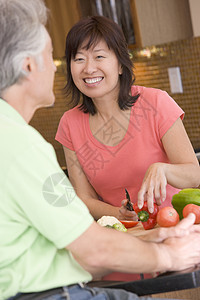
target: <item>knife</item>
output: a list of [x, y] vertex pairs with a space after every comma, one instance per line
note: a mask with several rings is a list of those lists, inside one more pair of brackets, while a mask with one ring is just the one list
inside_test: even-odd
[[126, 188], [125, 187], [126, 199], [128, 200], [126, 205], [126, 209], [130, 211], [134, 211], [133, 206], [130, 199], [130, 196]]

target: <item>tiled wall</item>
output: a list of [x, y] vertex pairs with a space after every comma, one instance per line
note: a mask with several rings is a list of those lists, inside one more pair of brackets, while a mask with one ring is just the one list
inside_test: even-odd
[[[197, 38], [184, 40], [159, 46], [136, 50], [131, 52], [134, 62], [136, 79], [135, 84], [158, 88], [166, 90], [182, 108], [185, 112], [184, 124], [188, 134], [195, 149], [200, 148], [200, 37]], [[180, 67], [183, 89], [183, 93], [179, 94], [171, 94], [168, 75], [168, 67]]]
[[[169, 93], [182, 108], [185, 112], [184, 124], [191, 141], [195, 149], [200, 149], [200, 37], [198, 37], [162, 45], [158, 46], [154, 46], [147, 48], [130, 50], [130, 54], [134, 62], [136, 79], [135, 84], [158, 88], [165, 90]], [[57, 60], [56, 63], [58, 64], [54, 88], [56, 99], [55, 105], [50, 108], [44, 108], [36, 112], [30, 124], [38, 130], [55, 148], [60, 165], [65, 166], [63, 151], [59, 143], [56, 142], [54, 138], [59, 121], [63, 113], [68, 109], [63, 91], [65, 83], [65, 67], [61, 60]], [[183, 94], [171, 94], [170, 89], [168, 75], [168, 67], [180, 67], [183, 89]]]

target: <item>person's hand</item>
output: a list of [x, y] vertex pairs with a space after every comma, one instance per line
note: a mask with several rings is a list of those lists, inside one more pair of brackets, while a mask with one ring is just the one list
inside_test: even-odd
[[199, 241], [200, 237], [200, 225], [194, 225], [195, 219], [195, 215], [192, 213], [185, 218], [179, 222], [176, 226], [168, 228], [160, 228], [161, 231], [157, 230], [157, 239], [156, 236], [156, 231], [149, 234], [149, 237], [154, 235], [154, 239], [145, 239], [143, 240], [157, 242], [156, 244], [159, 248], [159, 253], [161, 254], [160, 261], [167, 265], [165, 270], [165, 266], [161, 273], [168, 271], [181, 271], [187, 269], [194, 268], [200, 264], [200, 245]]
[[138, 221], [138, 217], [135, 211], [131, 211], [127, 210], [126, 205], [128, 200], [126, 199], [124, 199], [121, 204], [122, 205], [119, 209], [119, 215], [118, 219], [121, 220], [129, 220]]
[[[170, 237], [166, 239], [163, 243], [168, 249], [168, 253], [170, 257], [171, 263], [171, 271], [179, 271], [190, 268], [194, 268], [198, 265], [200, 264], [200, 245], [199, 241], [200, 237], [199, 225], [195, 225], [196, 229], [191, 231], [190, 233], [178, 238], [174, 237]], [[167, 256], [165, 256], [165, 259], [167, 259]]]
[[165, 201], [166, 197], [166, 190], [167, 180], [165, 174], [165, 170], [166, 164], [162, 163], [153, 163], [148, 169], [144, 177], [142, 185], [138, 193], [138, 207], [142, 209], [145, 200], [147, 201], [148, 207], [149, 212], [152, 213], [154, 208], [153, 207], [154, 198], [157, 205], [160, 205]]
[[161, 273], [168, 271], [180, 271], [188, 269], [193, 268], [193, 269], [200, 264], [200, 245], [199, 241], [200, 237], [200, 233], [196, 232], [194, 232], [183, 237], [175, 238], [177, 237], [172, 237], [167, 239], [162, 243], [157, 244], [159, 247], [159, 253], [161, 254], [160, 261], [164, 263], [167, 267], [164, 267], [161, 271]]
[[195, 215], [191, 212], [187, 217], [181, 220], [176, 226], [165, 228], [166, 227], [155, 228], [154, 230], [146, 231], [145, 230], [145, 234], [140, 237], [143, 240], [151, 242], [155, 242], [159, 243], [162, 242], [168, 238], [173, 238], [175, 237], [180, 238], [188, 235], [195, 232], [200, 234], [200, 225], [194, 225], [195, 219]]

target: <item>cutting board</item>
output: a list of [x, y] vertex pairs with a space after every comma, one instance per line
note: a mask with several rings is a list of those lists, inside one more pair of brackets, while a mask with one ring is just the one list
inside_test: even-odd
[[149, 233], [147, 232], [151, 232], [153, 231], [160, 226], [156, 225], [153, 229], [148, 230], [144, 230], [144, 229], [141, 222], [140, 222], [134, 227], [130, 228], [126, 231], [129, 231], [127, 232], [135, 236], [139, 236], [137, 237], [144, 235]]

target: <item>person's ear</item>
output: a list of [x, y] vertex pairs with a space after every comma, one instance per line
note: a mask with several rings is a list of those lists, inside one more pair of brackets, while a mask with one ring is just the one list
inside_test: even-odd
[[31, 57], [26, 57], [24, 60], [22, 67], [22, 72], [25, 76], [29, 76], [36, 68], [36, 64], [34, 59]]
[[119, 67], [119, 75], [122, 75], [123, 72], [123, 68], [121, 64]]

